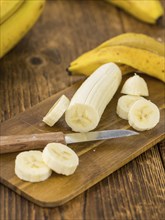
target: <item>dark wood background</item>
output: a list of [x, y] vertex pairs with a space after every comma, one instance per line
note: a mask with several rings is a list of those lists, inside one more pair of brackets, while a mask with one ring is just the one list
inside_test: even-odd
[[[6, 120], [27, 109], [84, 77], [82, 76], [68, 76], [65, 70], [69, 63], [79, 55], [84, 52], [93, 48], [104, 41], [116, 35], [126, 32], [134, 32], [143, 33], [164, 40], [165, 30], [163, 20], [156, 26], [149, 25], [139, 21], [120, 10], [101, 0], [56, 0], [47, 2], [44, 12], [37, 23], [21, 42], [9, 53], [0, 61], [0, 93], [1, 121]], [[165, 175], [164, 171], [165, 161], [165, 146], [162, 142], [152, 148], [105, 179], [71, 201], [62, 206], [55, 208], [41, 208], [33, 204], [2, 185], [0, 185], [0, 219], [5, 220], [9, 219], [14, 220], [59, 220], [79, 220], [83, 219], [92, 220], [100, 220], [105, 219], [109, 220], [142, 219], [146, 220], [150, 219], [159, 220], [164, 219], [165, 213], [164, 205], [165, 199], [164, 191]]]

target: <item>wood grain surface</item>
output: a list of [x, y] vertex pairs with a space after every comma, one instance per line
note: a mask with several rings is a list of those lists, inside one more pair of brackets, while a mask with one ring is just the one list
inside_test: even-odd
[[[82, 53], [96, 46], [102, 42], [120, 33], [132, 31], [140, 33], [145, 33], [157, 38], [164, 40], [164, 25], [163, 20], [159, 25], [155, 26], [149, 25], [136, 20], [122, 11], [102, 1], [96, 1], [60, 0], [58, 1], [48, 1], [44, 13], [32, 30], [26, 36], [13, 50], [0, 61], [0, 93], [1, 121], [4, 121], [27, 109], [84, 77], [79, 77], [67, 76], [65, 70], [71, 60], [72, 60]], [[105, 179], [77, 197], [64, 205], [53, 209], [41, 208], [28, 201], [2, 185], [0, 188], [0, 219], [28, 220], [39, 219], [66, 219], [70, 220], [89, 219], [97, 220], [106, 219], [164, 219], [165, 212], [163, 204], [164, 202], [164, 174], [165, 150], [163, 142], [149, 150]], [[164, 1], [161, 2], [165, 5]]]
[[[165, 136], [164, 125], [165, 110], [164, 105], [164, 98], [162, 94], [164, 90], [164, 83], [151, 77], [143, 76], [147, 83], [150, 91], [150, 94], [149, 98], [160, 108], [160, 122], [154, 129], [141, 133], [135, 136], [107, 140], [74, 144], [69, 146], [76, 152], [79, 157], [80, 163], [74, 175], [68, 177], [61, 175], [53, 174], [50, 178], [45, 181], [38, 183], [31, 183], [23, 181], [16, 177], [14, 170], [14, 164], [17, 153], [5, 154], [0, 155], [0, 167], [3, 167], [0, 174], [0, 181], [22, 196], [43, 207], [53, 207], [61, 205], [67, 202], [115, 171], [144, 152], [155, 144], [163, 140]], [[26, 140], [27, 134], [31, 134], [34, 136], [37, 132], [43, 134], [43, 141], [46, 138], [45, 133], [50, 131], [59, 133], [59, 137], [61, 137], [59, 130], [65, 133], [71, 133], [70, 128], [67, 126], [63, 117], [51, 128], [43, 123], [42, 119], [49, 110], [52, 105], [58, 100], [61, 93], [68, 96], [69, 100], [73, 95], [81, 84], [78, 83], [44, 100], [30, 109], [19, 114], [15, 117], [2, 123], [1, 128], [2, 128], [1, 135], [16, 135], [25, 134], [25, 140], [21, 146], [23, 151]], [[131, 129], [126, 120], [121, 120], [115, 113], [118, 100], [120, 96], [121, 87], [120, 87], [103, 114], [99, 124], [96, 130], [123, 129]], [[41, 141], [35, 145], [39, 147], [37, 149], [43, 148]], [[122, 85], [130, 75], [123, 77]], [[13, 148], [15, 148], [14, 143], [13, 144]]]

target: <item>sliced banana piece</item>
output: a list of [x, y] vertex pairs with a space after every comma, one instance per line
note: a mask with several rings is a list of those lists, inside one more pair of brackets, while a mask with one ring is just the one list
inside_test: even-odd
[[149, 93], [148, 89], [147, 84], [144, 79], [135, 73], [135, 75], [127, 79], [122, 88], [121, 93], [130, 95], [143, 96], [148, 96], [149, 94]]
[[152, 102], [145, 99], [141, 99], [137, 101], [131, 106], [131, 107], [128, 114], [128, 119], [130, 126], [132, 126], [135, 130], [140, 131], [150, 130], [151, 129], [155, 127], [158, 123], [160, 119], [160, 112], [157, 106], [153, 103]]
[[15, 173], [20, 179], [31, 182], [38, 182], [46, 180], [51, 174], [52, 172], [50, 168], [45, 164], [42, 158], [42, 152], [38, 151], [24, 151], [26, 152], [19, 153], [16, 158], [15, 163]]
[[128, 113], [131, 107], [137, 100], [144, 99], [143, 97], [130, 95], [124, 95], [120, 97], [117, 104], [117, 108], [116, 112], [120, 118], [127, 120], [128, 120]]
[[69, 105], [70, 102], [68, 98], [64, 95], [63, 94], [51, 108], [44, 118], [43, 119], [43, 123], [44, 121], [47, 125], [52, 126], [60, 119], [67, 109]]
[[50, 143], [44, 148], [43, 153], [43, 155], [42, 156], [45, 163], [54, 171], [59, 174], [62, 174], [67, 176], [73, 174], [75, 171], [79, 163], [79, 159], [76, 153], [70, 148], [65, 145], [58, 143]]

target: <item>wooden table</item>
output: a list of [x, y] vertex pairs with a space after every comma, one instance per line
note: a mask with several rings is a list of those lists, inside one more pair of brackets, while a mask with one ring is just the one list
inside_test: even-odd
[[[68, 76], [65, 70], [69, 63], [79, 55], [84, 52], [93, 48], [105, 40], [124, 32], [135, 32], [148, 34], [154, 37], [163, 39], [165, 32], [163, 22], [156, 26], [148, 25], [137, 20], [118, 9], [103, 1], [58, 0], [60, 1], [47, 1], [44, 13], [34, 27], [16, 47], [0, 61], [0, 79], [1, 121], [6, 120], [29, 108], [50, 96], [63, 89], [84, 77], [82, 76]], [[108, 219], [106, 220], [133, 219], [155, 219], [159, 220], [164, 218], [165, 214], [164, 205], [164, 180], [165, 150], [163, 143], [160, 143], [155, 146], [94, 186], [74, 199], [62, 206], [55, 208], [42, 208], [33, 204], [15, 193], [3, 185], [0, 186], [0, 220], [31, 220], [35, 219], [42, 220], [58, 220], [79, 220], [83, 219], [94, 220]]]

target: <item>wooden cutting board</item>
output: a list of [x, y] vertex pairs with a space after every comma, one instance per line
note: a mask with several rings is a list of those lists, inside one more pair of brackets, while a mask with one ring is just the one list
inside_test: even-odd
[[[43, 182], [37, 183], [31, 183], [20, 180], [14, 173], [14, 163], [17, 153], [1, 155], [0, 165], [1, 169], [0, 176], [0, 181], [13, 190], [24, 197], [37, 204], [44, 207], [53, 207], [61, 205], [73, 198], [101, 180], [133, 159], [163, 139], [165, 135], [164, 120], [164, 84], [160, 81], [145, 75], [145, 80], [147, 81], [150, 93], [149, 99], [159, 106], [160, 109], [161, 119], [158, 125], [153, 129], [148, 131], [142, 132], [137, 136], [127, 137], [103, 141], [91, 142], [75, 144], [69, 146], [80, 156], [80, 163], [76, 171], [73, 175], [67, 177], [53, 173], [49, 179]], [[1, 135], [27, 134], [34, 133], [38, 133], [54, 131], [62, 131], [65, 133], [71, 133], [70, 129], [66, 124], [63, 117], [53, 128], [50, 128], [41, 121], [43, 117], [58, 98], [63, 94], [71, 98], [82, 82], [80, 82], [56, 94], [40, 103], [28, 110], [16, 116], [16, 117], [6, 121], [1, 124]], [[96, 130], [117, 129], [130, 129], [127, 121], [121, 119], [115, 114], [117, 101], [121, 94], [120, 95], [121, 86], [116, 94], [106, 109]], [[123, 84], [128, 76], [124, 76], [122, 82]]]

